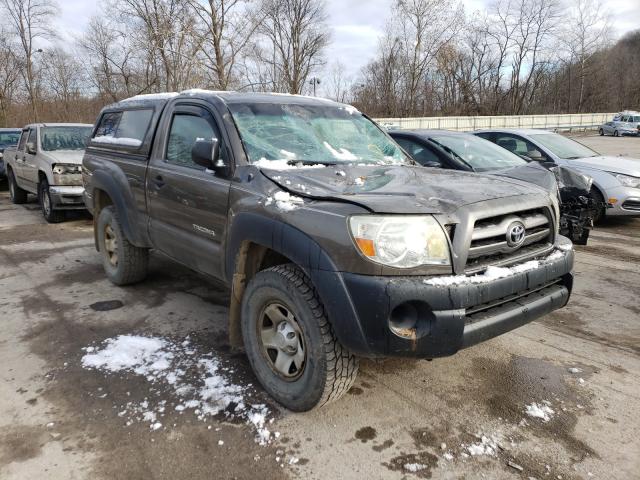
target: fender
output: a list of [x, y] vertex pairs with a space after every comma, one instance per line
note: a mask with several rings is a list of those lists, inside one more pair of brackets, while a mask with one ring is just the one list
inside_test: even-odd
[[95, 190], [102, 190], [110, 197], [116, 209], [123, 232], [129, 242], [138, 247], [145, 248], [149, 248], [152, 246], [143, 219], [137, 210], [133, 195], [128, 182], [122, 170], [108, 163], [105, 163], [99, 167], [108, 167], [94, 170], [90, 181], [91, 195], [95, 199]]
[[[340, 343], [354, 353], [369, 357], [371, 353], [354, 306], [341, 273], [337, 269], [328, 254], [310, 237], [291, 225], [253, 213], [241, 213], [235, 217], [228, 236], [226, 266], [227, 278], [234, 278], [238, 255], [243, 245], [249, 242], [268, 248], [284, 256], [303, 270], [310, 278], [320, 297]], [[233, 305], [235, 296], [232, 292], [232, 303]], [[232, 305], [232, 316], [234, 310]]]

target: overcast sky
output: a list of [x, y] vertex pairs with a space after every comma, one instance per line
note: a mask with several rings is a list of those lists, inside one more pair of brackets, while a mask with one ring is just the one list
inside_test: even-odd
[[[374, 55], [378, 39], [382, 32], [394, 0], [327, 0], [329, 21], [332, 31], [332, 43], [327, 53], [328, 62], [337, 59], [345, 66], [345, 75], [356, 76], [358, 72]], [[70, 39], [80, 34], [91, 16], [98, 13], [98, 3], [85, 0], [58, 0], [62, 11], [59, 21], [62, 34]], [[604, 0], [611, 15], [616, 38], [633, 29], [640, 28], [640, 0]], [[467, 12], [471, 13], [489, 4], [492, 0], [463, 0]]]

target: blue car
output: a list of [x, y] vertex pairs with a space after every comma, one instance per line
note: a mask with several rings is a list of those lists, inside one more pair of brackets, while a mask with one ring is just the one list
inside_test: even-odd
[[0, 179], [6, 178], [6, 169], [4, 159], [4, 150], [9, 147], [13, 147], [17, 145], [21, 133], [21, 129], [9, 128], [0, 128]]

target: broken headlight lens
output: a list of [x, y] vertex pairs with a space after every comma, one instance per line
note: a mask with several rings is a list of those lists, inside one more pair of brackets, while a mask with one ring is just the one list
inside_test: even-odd
[[52, 169], [53, 175], [62, 175], [81, 174], [81, 165], [73, 164], [55, 164]]
[[450, 257], [449, 246], [446, 234], [438, 222], [431, 216], [362, 215], [350, 217], [349, 224], [354, 242], [360, 252], [370, 260], [381, 264], [398, 268], [411, 268], [423, 265], [450, 265]]
[[615, 174], [615, 176], [622, 185], [628, 187], [636, 188], [640, 188], [640, 178], [621, 174]]

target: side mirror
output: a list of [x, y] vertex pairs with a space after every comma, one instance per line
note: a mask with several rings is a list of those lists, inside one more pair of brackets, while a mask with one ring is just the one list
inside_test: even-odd
[[30, 142], [26, 144], [26, 153], [31, 155], [36, 154], [36, 149], [34, 143]]
[[198, 139], [192, 147], [192, 161], [196, 164], [210, 170], [218, 172], [226, 169], [226, 166], [220, 158], [220, 152], [219, 141], [216, 139], [208, 140]]

